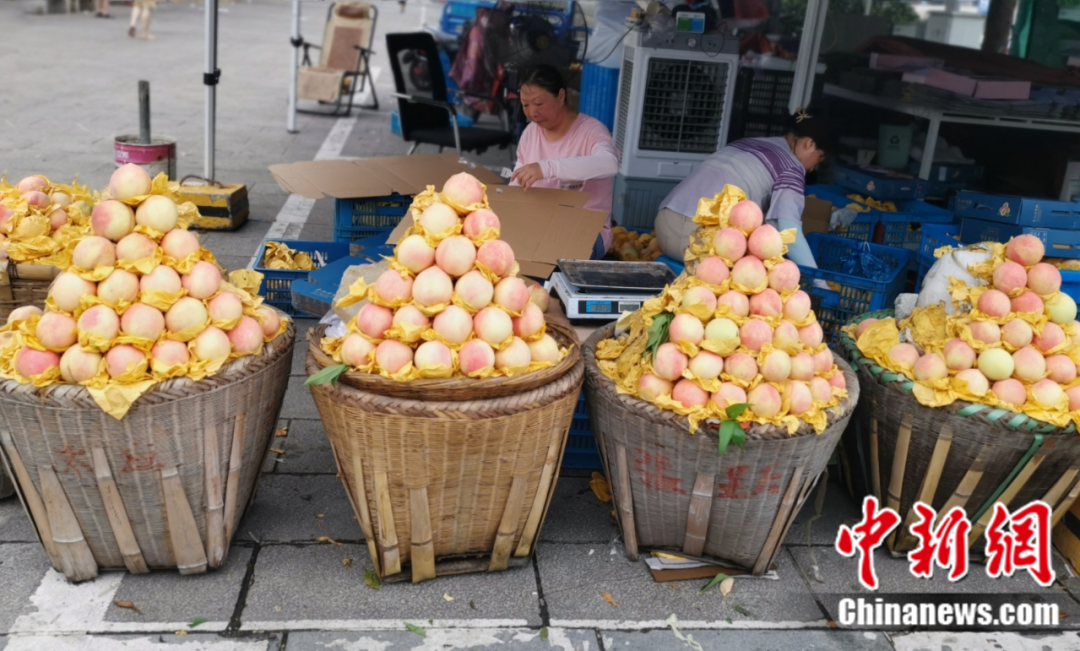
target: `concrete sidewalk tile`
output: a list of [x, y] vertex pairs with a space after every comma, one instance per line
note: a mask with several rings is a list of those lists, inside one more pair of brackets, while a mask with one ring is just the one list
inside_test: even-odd
[[[294, 318], [297, 335], [295, 340], [292, 361], [292, 365], [290, 371], [291, 375], [307, 376], [305, 368], [307, 355], [309, 348], [308, 337], [307, 333], [312, 328], [318, 326], [318, 319], [303, 317], [305, 318]], [[310, 391], [305, 385], [305, 390]]]
[[17, 495], [0, 500], [0, 542], [25, 542], [38, 543], [38, 538], [32, 523]]
[[[284, 440], [275, 436], [271, 439], [262, 467], [262, 473], [274, 473], [278, 471], [280, 454], [272, 450], [276, 449], [279, 450], [284, 449]], [[275, 427], [275, 435], [277, 430], [288, 427], [289, 420], [280, 418]]]
[[[741, 651], [811, 651], [891, 651], [893, 647], [885, 636], [879, 633], [846, 631], [790, 630], [762, 631], [758, 630], [685, 630], [680, 628], [680, 632], [701, 645], [703, 649], [737, 649]], [[678, 639], [671, 629], [642, 632], [600, 631], [606, 649], [622, 651], [654, 651], [658, 649], [690, 648]]]
[[[373, 568], [366, 545], [348, 545], [270, 546], [262, 549], [257, 563], [254, 584], [249, 592], [243, 618], [244, 623], [307, 620], [362, 620], [395, 620], [408, 621], [426, 627], [429, 620], [517, 620], [528, 626], [539, 626], [541, 622], [535, 577], [531, 564], [497, 573], [481, 573], [441, 577], [418, 584], [407, 582], [382, 585], [381, 590], [373, 590], [364, 583], [364, 570]], [[351, 567], [344, 567], [342, 560], [352, 558]], [[455, 601], [447, 602], [443, 595], [450, 595]]]
[[334, 237], [334, 227], [332, 223], [314, 223], [310, 221], [304, 224], [299, 240], [333, 241]]
[[337, 465], [328, 439], [321, 421], [293, 419], [291, 422], [284, 448], [286, 452], [278, 469], [278, 474], [305, 473], [321, 473], [333, 475], [337, 473]]
[[250, 548], [233, 546], [223, 566], [198, 577], [182, 576], [177, 571], [159, 571], [143, 575], [125, 574], [113, 601], [132, 602], [140, 612], [112, 605], [106, 612], [105, 621], [138, 623], [155, 622], [184, 623], [203, 617], [210, 622], [228, 622], [233, 614], [252, 552]]
[[320, 415], [316, 407], [309, 388], [305, 384], [305, 378], [300, 376], [294, 376], [289, 378], [289, 383], [280, 416], [282, 418], [319, 419]]
[[[725, 599], [716, 588], [703, 594], [699, 591], [709, 581], [701, 580], [672, 583], [655, 583], [643, 561], [633, 563], [625, 559], [621, 545], [613, 555], [609, 546], [548, 544], [538, 546], [538, 561], [543, 592], [552, 622], [613, 620], [662, 621], [674, 613], [682, 621], [751, 621], [816, 622], [825, 618], [787, 554], [780, 554], [777, 561], [779, 580], [748, 578], [736, 578], [733, 592]], [[614, 607], [601, 596], [603, 592], [609, 593], [619, 605]], [[735, 605], [751, 614], [740, 613]]]
[[815, 516], [815, 502], [818, 488], [809, 496], [793, 522], [785, 540], [786, 544], [803, 545], [807, 543], [806, 530], [809, 525], [811, 535], [810, 542], [815, 545], [832, 545], [835, 541], [840, 526], [849, 521], [857, 521], [861, 516], [860, 503], [853, 499], [844, 488], [831, 480], [828, 485], [821, 516], [810, 524], [810, 520]]
[[38, 544], [9, 543], [0, 545], [0, 612], [0, 634], [6, 633], [19, 616], [35, 610], [28, 600], [35, 592], [46, 572], [51, 566], [43, 548]]
[[571, 630], [548, 627], [546, 641], [541, 639], [540, 629], [455, 629], [425, 627], [425, 638], [410, 631], [375, 631], [359, 633], [298, 632], [289, 634], [288, 648], [304, 651], [315, 651], [323, 649], [345, 649], [391, 651], [406, 651], [416, 649], [439, 649], [443, 651], [470, 651], [480, 648], [495, 647], [526, 651], [546, 649], [556, 649], [570, 651], [577, 649], [595, 649], [597, 645], [596, 633], [591, 630]]
[[601, 546], [612, 541], [619, 533], [616, 523], [610, 514], [614, 507], [612, 503], [603, 503], [595, 495], [589, 486], [590, 478], [559, 476], [551, 503], [540, 537], [542, 543], [552, 542], [561, 543], [593, 543]]
[[215, 634], [192, 634], [182, 635], [153, 633], [125, 635], [111, 634], [59, 636], [35, 635], [9, 637], [5, 648], [4, 638], [0, 638], [0, 651], [39, 651], [46, 648], [55, 651], [145, 651], [149, 649], [170, 649], [197, 651], [278, 651], [281, 646], [279, 636], [273, 635], [239, 639], [227, 639]]
[[340, 479], [333, 475], [263, 475], [256, 498], [239, 527], [237, 536], [251, 541], [251, 536], [262, 542], [309, 542], [325, 535], [335, 540], [361, 540], [363, 536], [359, 523], [355, 518], [351, 504]]
[[1008, 632], [953, 632], [923, 632], [892, 634], [892, 640], [895, 651], [982, 651], [986, 649], [1004, 649], [1022, 651], [1070, 651], [1080, 648], [1080, 636], [1075, 633], [1052, 634], [1027, 634]]

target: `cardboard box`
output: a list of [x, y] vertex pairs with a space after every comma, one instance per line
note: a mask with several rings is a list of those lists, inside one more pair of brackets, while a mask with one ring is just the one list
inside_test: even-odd
[[917, 71], [904, 73], [902, 81], [910, 83], [916, 83], [953, 92], [963, 96], [970, 97], [974, 95], [978, 83], [974, 78], [935, 68], [926, 68]]
[[803, 233], [828, 233], [830, 229], [830, 222], [833, 205], [831, 201], [808, 196], [805, 200], [804, 210], [802, 216], [802, 223]]
[[881, 70], [909, 70], [929, 68], [938, 68], [944, 66], [944, 60], [929, 57], [897, 55], [877, 53], [870, 53], [870, 68]]
[[1011, 79], [991, 78], [976, 78], [976, 87], [973, 94], [974, 98], [1005, 100], [1028, 100], [1031, 92], [1031, 82]]

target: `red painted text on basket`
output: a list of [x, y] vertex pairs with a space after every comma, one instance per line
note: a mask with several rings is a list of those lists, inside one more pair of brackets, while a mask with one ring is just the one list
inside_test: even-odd
[[681, 487], [682, 483], [681, 478], [667, 476], [665, 473], [671, 469], [671, 462], [663, 455], [638, 448], [635, 452], [634, 467], [645, 487], [651, 490], [660, 490], [672, 492], [685, 496], [687, 492]]
[[757, 477], [751, 485], [747, 478], [750, 473], [750, 467], [746, 465], [738, 465], [727, 469], [727, 482], [719, 484], [717, 498], [726, 499], [748, 499], [757, 496], [767, 489], [770, 494], [776, 495], [780, 493], [781, 487], [778, 482], [783, 479], [784, 472], [775, 472], [776, 463], [767, 466], [758, 471]]
[[[1051, 509], [1045, 502], [1035, 501], [1010, 514], [1008, 508], [999, 502], [994, 504], [994, 513], [986, 532], [987, 540], [986, 552], [988, 557], [987, 572], [990, 577], [1011, 576], [1016, 569], [1026, 569], [1037, 582], [1044, 587], [1050, 586], [1055, 580], [1055, 573], [1051, 565]], [[1010, 531], [1004, 531], [1007, 524]]]
[[69, 446], [54, 449], [54, 453], [65, 460], [66, 466], [64, 472], [74, 472], [77, 477], [81, 479], [83, 470], [93, 476], [94, 470], [89, 460], [85, 450], [74, 450]]
[[887, 535], [900, 524], [900, 516], [890, 508], [880, 509], [877, 499], [868, 495], [863, 501], [863, 520], [851, 527], [841, 525], [835, 544], [836, 549], [842, 556], [850, 557], [859, 554], [859, 579], [863, 586], [870, 590], [878, 589], [878, 580], [874, 565], [873, 551], [884, 542]]
[[934, 564], [949, 571], [949, 581], [956, 581], [964, 577], [968, 571], [968, 534], [972, 526], [963, 509], [959, 506], [955, 507], [942, 517], [936, 529], [934, 525], [938, 520], [937, 513], [932, 507], [920, 502], [915, 504], [914, 508], [920, 519], [910, 530], [919, 540], [919, 546], [909, 554], [910, 570], [914, 576], [924, 578], [932, 578]]
[[151, 444], [134, 441], [132, 449], [126, 449], [122, 451], [125, 456], [125, 464], [121, 472], [131, 472], [157, 470], [164, 468], [164, 464], [159, 464], [156, 459], [156, 452]]

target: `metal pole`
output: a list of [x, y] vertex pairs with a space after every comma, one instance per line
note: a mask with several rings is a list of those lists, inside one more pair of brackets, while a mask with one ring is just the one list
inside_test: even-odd
[[140, 129], [140, 143], [147, 145], [151, 144], [150, 107], [150, 103], [149, 82], [141, 79], [138, 83]]
[[206, 88], [206, 115], [204, 161], [204, 171], [203, 176], [207, 179], [214, 179], [215, 173], [215, 155], [216, 133], [215, 129], [216, 113], [216, 86], [220, 77], [220, 71], [217, 67], [217, 15], [218, 5], [217, 0], [206, 0], [206, 64], [203, 81]]
[[795, 65], [792, 88], [789, 100], [789, 110], [792, 114], [797, 109], [804, 106], [813, 89], [813, 80], [816, 68], [821, 36], [828, 7], [828, 0], [809, 0], [805, 14], [799, 50]]
[[297, 133], [296, 115], [297, 111], [297, 81], [302, 39], [300, 34], [301, 24], [301, 5], [300, 0], [293, 0], [293, 7], [291, 43], [293, 48], [290, 64], [289, 91], [288, 102], [287, 129], [288, 133]]

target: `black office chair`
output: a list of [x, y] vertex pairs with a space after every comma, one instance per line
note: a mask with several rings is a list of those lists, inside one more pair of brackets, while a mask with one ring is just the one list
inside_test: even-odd
[[[420, 143], [438, 146], [440, 152], [445, 148], [453, 148], [460, 154], [465, 151], [480, 153], [493, 146], [504, 149], [515, 142], [515, 134], [505, 126], [507, 111], [501, 111], [500, 115], [504, 122], [503, 129], [495, 129], [459, 126], [456, 119], [457, 109], [449, 100], [445, 77], [437, 46], [432, 35], [425, 32], [411, 33], [387, 34], [386, 43], [393, 71], [399, 107], [399, 120], [403, 140], [413, 143], [408, 153], [412, 154]], [[457, 94], [479, 97], [504, 105], [501, 99], [455, 90]]]

